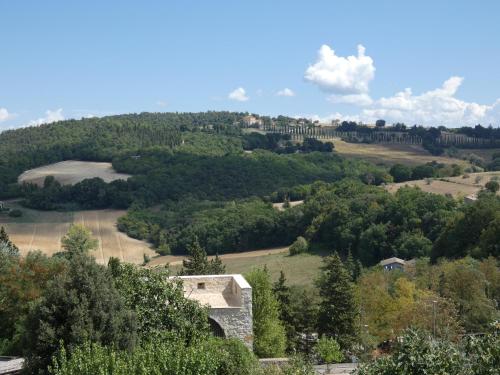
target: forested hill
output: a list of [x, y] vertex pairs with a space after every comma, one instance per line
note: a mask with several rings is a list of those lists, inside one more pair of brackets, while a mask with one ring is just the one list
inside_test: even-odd
[[196, 131], [207, 131], [219, 134], [231, 133], [232, 125], [242, 119], [247, 114], [243, 113], [221, 112], [207, 112], [203, 113], [149, 113], [118, 115], [99, 118], [84, 118], [80, 120], [67, 120], [54, 123], [5, 131], [0, 134], [0, 183], [13, 182], [20, 173], [27, 169], [64, 160], [73, 159], [92, 161], [111, 161], [113, 157], [123, 152], [133, 151], [154, 146], [173, 148], [180, 145], [183, 141], [189, 143], [191, 134]]

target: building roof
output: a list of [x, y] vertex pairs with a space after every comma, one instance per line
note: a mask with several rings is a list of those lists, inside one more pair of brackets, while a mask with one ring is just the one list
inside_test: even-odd
[[4, 357], [0, 357], [0, 374], [16, 374], [20, 373], [23, 367], [24, 362], [24, 358]]
[[396, 257], [392, 257], [381, 261], [380, 264], [380, 265], [385, 266], [391, 264], [397, 263], [403, 265], [405, 264], [405, 261], [402, 259]]

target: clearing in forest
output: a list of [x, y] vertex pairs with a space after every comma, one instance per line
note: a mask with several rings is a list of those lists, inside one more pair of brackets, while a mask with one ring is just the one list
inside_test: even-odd
[[475, 173], [465, 174], [461, 176], [453, 177], [447, 177], [436, 179], [425, 179], [385, 185], [385, 187], [389, 192], [394, 193], [401, 187], [406, 186], [419, 187], [422, 191], [444, 195], [450, 194], [454, 197], [462, 197], [476, 194], [483, 188], [486, 183], [492, 179], [500, 179], [500, 172], [484, 172], [480, 173]]
[[[341, 155], [347, 157], [352, 157], [361, 159], [378, 164], [392, 165], [396, 163], [413, 166], [434, 161], [446, 164], [456, 164], [469, 166], [468, 162], [462, 159], [445, 156], [435, 156], [431, 154], [420, 145], [398, 144], [378, 144], [350, 143], [343, 141], [338, 138], [332, 140], [336, 151]], [[473, 153], [483, 157], [490, 156], [491, 153], [485, 153], [481, 151], [472, 149], [468, 150], [463, 150], [463, 155]]]
[[69, 160], [44, 166], [26, 171], [19, 176], [18, 183], [33, 183], [42, 186], [46, 176], [54, 176], [57, 181], [64, 185], [69, 185], [74, 184], [86, 179], [97, 177], [101, 178], [106, 182], [110, 182], [119, 179], [125, 180], [131, 176], [127, 174], [117, 173], [112, 167], [111, 163], [101, 162], [92, 162]]

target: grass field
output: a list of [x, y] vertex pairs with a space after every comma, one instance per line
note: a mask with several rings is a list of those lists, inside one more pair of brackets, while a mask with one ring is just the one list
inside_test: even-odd
[[443, 195], [450, 194], [455, 197], [461, 197], [475, 194], [481, 190], [487, 182], [496, 176], [500, 177], [500, 172], [484, 172], [482, 173], [473, 173], [455, 177], [448, 177], [437, 180], [439, 179], [409, 181], [401, 183], [389, 184], [385, 186], [387, 190], [392, 193], [396, 192], [401, 186], [415, 186], [426, 192], [434, 193]]
[[139, 264], [143, 262], [143, 254], [154, 257], [155, 253], [146, 242], [133, 239], [117, 230], [116, 223], [118, 218], [126, 213], [122, 210], [95, 210], [68, 212], [40, 211], [19, 207], [16, 203], [8, 202], [8, 207], [21, 209], [24, 215], [19, 218], [12, 218], [4, 214], [0, 214], [0, 226], [4, 226], [11, 239], [20, 249], [22, 254], [26, 254], [29, 250], [40, 250], [46, 254], [51, 255], [61, 250], [61, 238], [67, 231], [72, 223], [82, 224], [91, 230], [93, 234], [98, 240], [98, 249], [92, 254], [99, 263], [107, 263], [110, 256], [117, 257], [123, 261]]
[[[352, 143], [345, 142], [335, 137], [333, 141], [336, 151], [341, 155], [366, 160], [378, 164], [390, 165], [398, 163], [412, 166], [429, 162], [434, 161], [447, 164], [456, 164], [469, 166], [468, 162], [460, 158], [456, 158], [445, 156], [433, 156], [420, 145], [388, 144], [374, 144]], [[469, 154], [475, 154], [485, 159], [487, 162], [491, 160], [491, 155], [495, 152], [499, 152], [499, 149], [484, 150], [469, 149], [465, 150], [460, 150], [460, 156], [464, 157]]]
[[[226, 273], [233, 273], [244, 274], [255, 268], [262, 268], [266, 266], [274, 282], [278, 279], [281, 270], [283, 270], [290, 285], [312, 285], [319, 273], [322, 262], [322, 255], [318, 254], [305, 254], [289, 256], [287, 251], [273, 252], [266, 250], [260, 250], [256, 252], [241, 253], [247, 255], [241, 256], [236, 256], [239, 254], [226, 254], [221, 256], [221, 260], [226, 267]], [[175, 275], [182, 267], [182, 263], [176, 258], [170, 265], [171, 270]]]
[[106, 182], [110, 182], [114, 180], [121, 179], [126, 180], [130, 175], [118, 173], [113, 169], [111, 163], [99, 162], [89, 162], [69, 160], [44, 166], [26, 171], [19, 176], [18, 181], [20, 183], [32, 183], [42, 186], [46, 176], [54, 176], [57, 181], [64, 185], [74, 184], [88, 178], [98, 177], [102, 179]]

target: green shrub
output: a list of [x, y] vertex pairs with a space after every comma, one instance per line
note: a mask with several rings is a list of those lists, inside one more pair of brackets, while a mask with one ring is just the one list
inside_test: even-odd
[[22, 211], [18, 209], [14, 209], [10, 210], [8, 215], [11, 217], [15, 217], [15, 218], [23, 216], [22, 215]]
[[289, 251], [289, 253], [291, 256], [303, 253], [307, 251], [308, 249], [308, 244], [307, 240], [303, 237], [299, 236], [294, 243], [290, 246]]
[[341, 351], [340, 346], [335, 339], [324, 336], [318, 340], [315, 349], [316, 353], [322, 362], [327, 364], [334, 363], [338, 363], [342, 361], [344, 357]]

